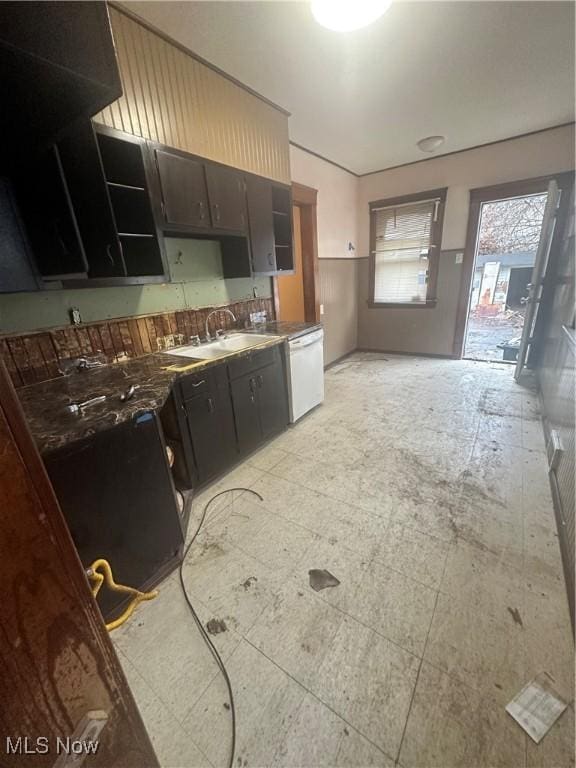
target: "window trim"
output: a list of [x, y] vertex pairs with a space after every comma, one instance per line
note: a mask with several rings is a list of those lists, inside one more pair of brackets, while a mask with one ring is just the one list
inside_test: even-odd
[[[447, 187], [397, 197], [378, 200], [369, 203], [370, 234], [369, 239], [370, 248], [369, 257], [369, 295], [367, 304], [369, 308], [428, 309], [437, 306], [437, 292], [439, 261], [442, 237]], [[437, 218], [431, 229], [431, 252], [429, 256], [429, 271], [426, 297], [426, 301], [421, 303], [411, 302], [402, 303], [398, 302], [379, 302], [374, 300], [375, 276], [375, 211], [379, 209], [412, 203], [423, 202], [432, 199], [439, 199]]]

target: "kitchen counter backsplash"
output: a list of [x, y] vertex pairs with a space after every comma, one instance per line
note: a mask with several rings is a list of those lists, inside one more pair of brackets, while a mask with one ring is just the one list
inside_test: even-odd
[[233, 323], [228, 313], [223, 312], [211, 320], [211, 328], [220, 327], [228, 330], [234, 327], [241, 328], [250, 321], [250, 315], [256, 312], [265, 312], [269, 318], [273, 316], [273, 302], [271, 297], [245, 300], [216, 307], [207, 307], [150, 315], [119, 318], [102, 322], [53, 328], [37, 332], [0, 337], [0, 355], [6, 366], [16, 388], [61, 377], [62, 361], [75, 358], [101, 356], [109, 363], [119, 363], [140, 358], [157, 352], [163, 340], [171, 336], [184, 336], [185, 342], [193, 335], [205, 336], [204, 328], [207, 315], [214, 309], [230, 309], [237, 318], [237, 323]]

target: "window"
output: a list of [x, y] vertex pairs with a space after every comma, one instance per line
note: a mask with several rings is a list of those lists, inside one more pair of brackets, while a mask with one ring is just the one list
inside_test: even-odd
[[371, 252], [370, 257], [370, 302], [371, 306], [412, 307], [435, 306], [438, 264], [446, 190], [442, 189], [395, 199], [370, 203]]

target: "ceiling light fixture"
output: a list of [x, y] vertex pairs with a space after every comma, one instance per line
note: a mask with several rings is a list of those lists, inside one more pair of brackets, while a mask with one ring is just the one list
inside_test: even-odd
[[435, 151], [441, 147], [445, 142], [445, 136], [439, 135], [432, 135], [434, 136], [429, 136], [422, 139], [417, 142], [417, 145], [420, 150], [427, 153], [431, 153]]
[[317, 22], [323, 26], [333, 31], [342, 32], [352, 31], [367, 26], [382, 16], [391, 4], [393, 0], [312, 0], [311, 7], [312, 13]]

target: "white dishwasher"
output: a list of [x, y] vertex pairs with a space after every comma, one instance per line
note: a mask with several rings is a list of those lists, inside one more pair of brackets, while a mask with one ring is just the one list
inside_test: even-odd
[[323, 334], [323, 330], [319, 329], [296, 337], [288, 341], [288, 384], [290, 408], [290, 422], [293, 423], [324, 400]]

